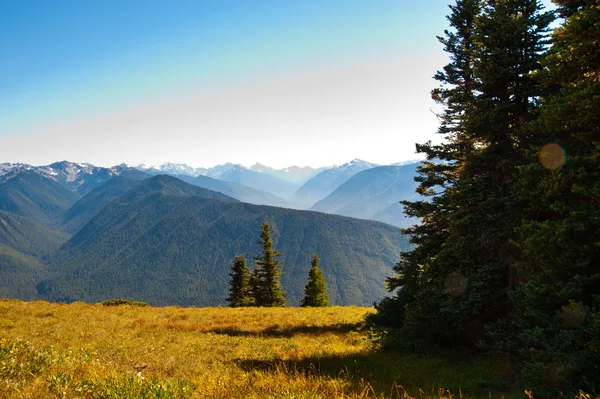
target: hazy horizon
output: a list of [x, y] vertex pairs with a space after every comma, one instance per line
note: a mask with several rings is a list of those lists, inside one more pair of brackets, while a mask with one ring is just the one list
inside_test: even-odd
[[421, 162], [421, 159], [416, 158], [384, 164], [380, 164], [369, 160], [355, 158], [339, 164], [308, 165], [306, 164], [292, 164], [280, 167], [274, 167], [265, 163], [258, 161], [251, 164], [243, 164], [229, 161], [224, 163], [205, 165], [197, 165], [185, 163], [173, 162], [166, 162], [158, 164], [143, 163], [137, 164], [132, 164], [123, 162], [112, 164], [97, 164], [81, 160], [59, 159], [46, 163], [37, 163], [39, 164], [16, 161], [8, 161], [0, 160], [0, 164], [4, 163], [29, 165], [35, 167], [39, 167], [48, 166], [55, 163], [64, 162], [68, 162], [78, 164], [89, 164], [93, 166], [108, 168], [125, 164], [129, 167], [138, 168], [142, 167], [147, 169], [162, 166], [166, 164], [181, 165], [186, 165], [192, 168], [197, 169], [203, 168], [207, 169], [228, 164], [240, 165], [248, 169], [257, 164], [271, 168], [276, 170], [280, 170], [293, 167], [318, 169], [323, 168], [331, 168], [336, 167], [358, 160], [381, 166], [386, 166], [401, 163]]
[[437, 109], [429, 94], [436, 84], [432, 76], [447, 63], [447, 58], [436, 38], [447, 26], [448, 2], [439, 0], [415, 2], [349, 0], [344, 2], [284, 1], [267, 4], [237, 0], [217, 1], [146, 2], [139, 0], [120, 2], [64, 0], [60, 2], [7, 0], [0, 16], [0, 44], [5, 62], [0, 63], [0, 161], [45, 164], [64, 159], [101, 165], [183, 163], [197, 167], [231, 162], [249, 165], [258, 162], [277, 168], [293, 165], [337, 165], [356, 158], [379, 164], [388, 164], [416, 158], [414, 144], [432, 140], [439, 143]]

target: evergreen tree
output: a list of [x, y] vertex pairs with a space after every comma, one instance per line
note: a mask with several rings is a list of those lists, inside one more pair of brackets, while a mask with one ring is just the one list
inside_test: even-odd
[[250, 271], [247, 266], [245, 256], [237, 254], [235, 258], [232, 267], [232, 272], [230, 273], [231, 279], [229, 283], [230, 286], [227, 301], [231, 307], [237, 307], [250, 306], [254, 303], [254, 299], [251, 294], [251, 289], [250, 282], [251, 276]]
[[566, 22], [554, 32], [554, 43], [545, 60], [543, 79], [550, 94], [544, 98], [538, 119], [529, 125], [531, 144], [528, 164], [520, 169], [515, 190], [525, 201], [523, 221], [518, 230], [517, 248], [524, 254], [517, 267], [524, 280], [514, 291], [515, 312], [502, 342], [522, 364], [525, 382], [531, 387], [551, 387], [564, 392], [576, 392], [580, 389], [590, 392], [600, 390], [600, 223], [600, 49], [600, 0], [560, 1], [558, 10]]
[[285, 306], [286, 302], [285, 297], [286, 295], [281, 286], [280, 280], [281, 276], [281, 264], [278, 258], [282, 254], [273, 248], [273, 242], [271, 236], [273, 232], [268, 221], [264, 221], [261, 226], [261, 232], [259, 244], [262, 248], [262, 254], [255, 258], [256, 271], [255, 286], [255, 298], [257, 306], [274, 307]]
[[325, 307], [330, 305], [327, 290], [327, 286], [321, 269], [319, 269], [319, 264], [320, 260], [318, 254], [314, 254], [311, 263], [311, 267], [309, 271], [309, 278], [305, 288], [305, 295], [300, 304], [301, 307]]
[[432, 92], [432, 98], [446, 108], [440, 117], [441, 123], [438, 133], [446, 140], [441, 145], [417, 144], [417, 152], [426, 153], [427, 159], [418, 169], [419, 176], [415, 179], [419, 184], [417, 192], [430, 199], [412, 202], [402, 201], [406, 214], [420, 219], [421, 223], [403, 231], [415, 246], [412, 251], [401, 254], [401, 259], [394, 268], [396, 274], [386, 280], [387, 289], [396, 293], [392, 298], [386, 298], [376, 306], [378, 312], [370, 317], [371, 321], [381, 325], [402, 329], [402, 344], [420, 344], [425, 341], [432, 340], [443, 323], [439, 316], [440, 297], [435, 276], [441, 266], [435, 257], [441, 250], [449, 234], [450, 218], [456, 207], [451, 198], [453, 187], [468, 155], [474, 144], [465, 126], [465, 116], [473, 109], [474, 85], [473, 67], [476, 54], [475, 23], [481, 9], [479, 0], [458, 0], [455, 5], [450, 5], [451, 13], [448, 17], [451, 29], [444, 32], [446, 36], [438, 38], [450, 56], [452, 61], [434, 76], [442, 85]]
[[514, 193], [514, 184], [519, 168], [528, 162], [524, 154], [529, 145], [529, 136], [523, 126], [537, 116], [538, 98], [544, 94], [544, 88], [537, 78], [541, 69], [541, 61], [548, 43], [548, 26], [554, 15], [543, 11], [537, 0], [488, 0], [476, 22], [476, 55], [473, 66], [473, 74], [475, 78], [473, 103], [464, 116], [464, 125], [472, 144], [454, 184], [449, 199], [454, 205], [448, 236], [441, 251], [435, 254], [437, 262], [444, 267], [433, 278], [437, 283], [437, 293], [443, 297], [440, 311], [445, 326], [453, 341], [475, 344], [483, 339], [489, 325], [511, 313], [513, 306], [509, 293], [511, 288], [519, 284], [521, 279], [515, 267], [521, 253], [511, 243], [518, 237], [514, 229], [520, 222], [523, 199]]
[[449, 18], [453, 30], [440, 39], [451, 56], [451, 63], [435, 76], [443, 84], [433, 92], [433, 97], [445, 105], [439, 132], [445, 135], [445, 142], [437, 147], [430, 144], [417, 146], [418, 151], [425, 152], [429, 160], [420, 169], [418, 193], [433, 197], [426, 201], [404, 202], [407, 215], [421, 217], [422, 224], [407, 230], [416, 246], [414, 250], [403, 255], [395, 270], [398, 274], [387, 281], [389, 289], [398, 289], [395, 297], [379, 304], [379, 318], [384, 324], [402, 328], [404, 342], [458, 342], [474, 344], [484, 338], [486, 326], [509, 313], [511, 309], [509, 290], [516, 282], [513, 266], [519, 255], [510, 242], [517, 237], [513, 227], [520, 222], [519, 199], [513, 196], [512, 187], [518, 168], [526, 162], [523, 153], [528, 144], [522, 128], [525, 123], [534, 118], [538, 99], [544, 90], [536, 79], [545, 45], [547, 28], [553, 16], [542, 12], [536, 0], [514, 0], [485, 1], [458, 0]]
[[253, 302], [253, 305], [260, 306], [259, 304], [263, 302], [261, 296], [261, 284], [260, 269], [258, 265], [256, 265], [250, 276], [249, 282], [250, 292], [250, 296]]

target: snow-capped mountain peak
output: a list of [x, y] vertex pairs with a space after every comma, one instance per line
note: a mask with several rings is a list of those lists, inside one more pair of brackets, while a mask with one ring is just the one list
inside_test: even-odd
[[206, 174], [207, 169], [203, 168], [195, 168], [190, 166], [186, 164], [168, 162], [157, 166], [157, 165], [140, 164], [134, 168], [142, 171], [151, 173], [156, 174], [163, 173], [167, 174], [184, 175], [195, 177]]

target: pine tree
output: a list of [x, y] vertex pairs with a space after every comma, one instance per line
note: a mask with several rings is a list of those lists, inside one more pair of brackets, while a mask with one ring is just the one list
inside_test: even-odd
[[237, 254], [235, 258], [232, 267], [232, 271], [230, 274], [231, 278], [230, 282], [229, 295], [227, 301], [231, 307], [237, 307], [252, 306], [254, 302], [254, 299], [251, 294], [250, 278], [251, 279], [250, 271], [247, 266], [245, 256]]
[[256, 265], [250, 276], [249, 282], [250, 292], [250, 296], [252, 299], [253, 305], [262, 306], [258, 304], [263, 303], [261, 296], [261, 284], [260, 269], [258, 265]]
[[321, 269], [319, 269], [319, 264], [320, 260], [318, 254], [314, 254], [311, 263], [311, 267], [309, 271], [309, 278], [305, 288], [305, 295], [300, 304], [301, 307], [325, 307], [330, 305], [327, 290], [327, 286]]
[[440, 39], [451, 56], [451, 63], [435, 76], [443, 85], [433, 92], [433, 97], [444, 104], [445, 108], [439, 133], [444, 134], [446, 141], [436, 146], [429, 144], [417, 146], [418, 151], [425, 152], [429, 160], [420, 169], [418, 192], [433, 198], [424, 201], [404, 202], [407, 215], [421, 218], [422, 224], [407, 230], [416, 248], [403, 256], [395, 269], [397, 275], [386, 280], [390, 289], [398, 289], [394, 298], [383, 302], [377, 307], [384, 324], [401, 328], [404, 342], [448, 342], [474, 344], [485, 338], [485, 327], [511, 311], [509, 290], [516, 282], [512, 268], [520, 255], [510, 243], [517, 237], [513, 227], [519, 223], [519, 198], [514, 198], [512, 190], [515, 177], [520, 166], [527, 163], [523, 153], [529, 142], [521, 127], [535, 116], [538, 98], [544, 90], [536, 79], [546, 42], [547, 27], [552, 19], [550, 14], [542, 12], [536, 0], [516, 0], [480, 1], [458, 0], [449, 18], [453, 30]]
[[421, 223], [403, 231], [415, 246], [412, 251], [401, 254], [401, 259], [394, 268], [396, 274], [386, 280], [387, 289], [396, 293], [392, 298], [386, 298], [376, 306], [378, 312], [369, 318], [376, 324], [402, 329], [402, 344], [416, 344], [433, 339], [442, 324], [439, 313], [440, 297], [435, 276], [442, 266], [435, 257], [441, 250], [449, 234], [450, 218], [457, 205], [451, 201], [452, 191], [467, 156], [472, 150], [474, 144], [465, 126], [465, 116], [473, 109], [474, 85], [473, 67], [476, 54], [475, 23], [481, 9], [479, 0], [458, 0], [455, 5], [450, 6], [451, 13], [448, 17], [451, 29], [445, 31], [445, 37], [437, 37], [451, 57], [451, 62], [434, 76], [442, 85], [432, 91], [432, 98], [446, 108], [440, 117], [441, 123], [438, 133], [446, 140], [441, 145], [417, 144], [417, 152], [426, 153], [427, 159], [418, 169], [419, 176], [415, 179], [419, 184], [417, 192], [430, 199], [418, 201], [402, 201], [406, 214], [421, 219]]
[[[528, 125], [532, 139], [528, 165], [520, 169], [515, 190], [524, 199], [523, 220], [516, 243], [523, 256], [517, 267], [524, 280], [514, 291], [515, 312], [510, 319], [512, 323], [503, 343], [522, 364], [525, 382], [531, 387], [576, 393], [579, 388], [588, 392], [600, 390], [600, 257], [600, 48], [600, 2], [596, 0], [564, 1], [556, 1], [565, 23], [554, 32], [554, 43], [544, 61], [544, 83], [551, 93], [543, 98], [539, 119]], [[557, 392], [542, 392], [549, 396]]]
[[270, 223], [266, 221], [261, 224], [261, 232], [259, 244], [262, 248], [262, 254], [255, 258], [256, 271], [255, 286], [255, 298], [257, 306], [274, 307], [285, 306], [286, 302], [285, 297], [286, 295], [281, 286], [280, 280], [281, 276], [281, 262], [277, 258], [281, 256], [281, 253], [273, 248], [273, 242], [271, 236], [273, 232], [270, 227]]
[[442, 293], [443, 299], [440, 311], [447, 330], [455, 333], [452, 339], [474, 344], [484, 339], [487, 327], [510, 313], [513, 307], [509, 292], [521, 281], [515, 267], [521, 253], [512, 243], [518, 237], [514, 229], [520, 222], [523, 199], [514, 194], [514, 185], [519, 168], [527, 163], [524, 154], [529, 145], [529, 134], [523, 127], [537, 116], [538, 100], [545, 90], [537, 78], [541, 69], [541, 61], [548, 43], [548, 26], [554, 16], [544, 11], [537, 0], [488, 0], [476, 22], [476, 55], [473, 66], [474, 86], [474, 97], [471, 108], [464, 115], [464, 125], [472, 144], [451, 191], [450, 202], [454, 205], [449, 232], [442, 250], [436, 254], [437, 261], [445, 269], [433, 277], [437, 282], [438, 294]]

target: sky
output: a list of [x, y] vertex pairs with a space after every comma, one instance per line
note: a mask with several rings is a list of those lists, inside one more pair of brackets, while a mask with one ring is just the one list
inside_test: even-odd
[[440, 112], [428, 93], [437, 85], [432, 77], [448, 60], [436, 38], [447, 26], [448, 1], [436, 0], [114, 0], [3, 0], [0, 22], [0, 162], [21, 162], [39, 165], [65, 159], [105, 166], [126, 163], [131, 165], [173, 162], [206, 167], [228, 162], [250, 165], [257, 162], [274, 167], [336, 165], [357, 158], [384, 165], [416, 158], [415, 142], [438, 141], [436, 112]]

